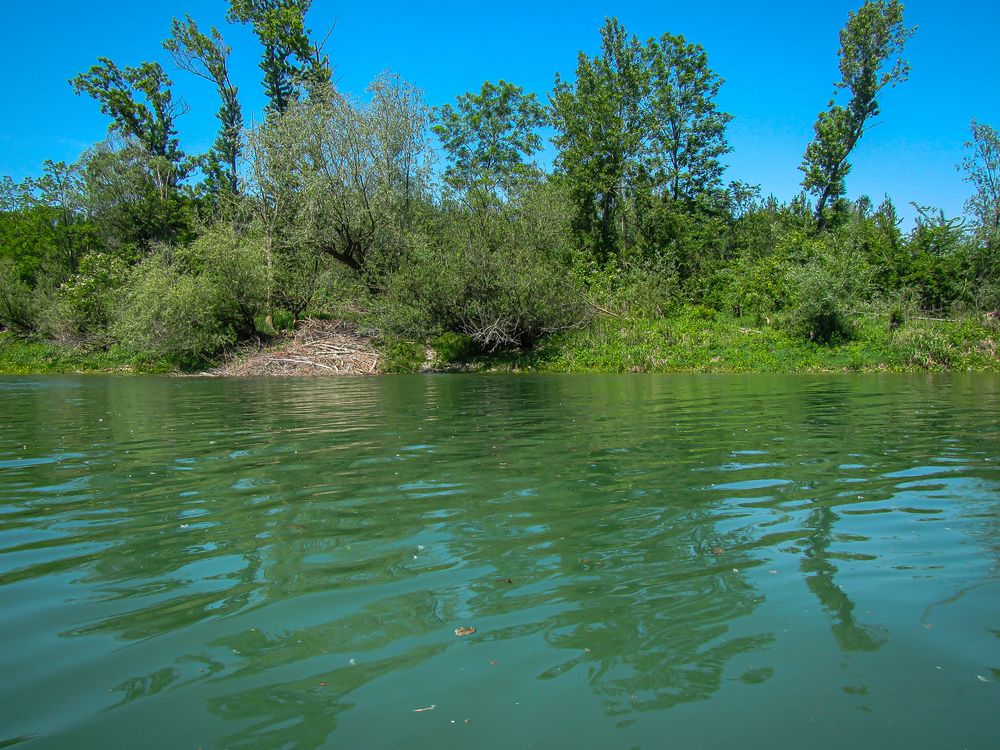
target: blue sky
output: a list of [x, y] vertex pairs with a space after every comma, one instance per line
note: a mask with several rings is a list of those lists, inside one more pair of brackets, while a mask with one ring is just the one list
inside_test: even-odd
[[[545, 96], [557, 72], [571, 78], [579, 50], [596, 53], [603, 17], [613, 14], [641, 38], [676, 32], [706, 47], [711, 67], [726, 80], [717, 103], [735, 117], [727, 134], [733, 148], [727, 177], [758, 184], [784, 201], [796, 194], [801, 175], [797, 168], [818, 111], [828, 102], [837, 76], [837, 32], [860, 2], [593, 2], [419, 3], [390, 1], [370, 4], [315, 0], [307, 21], [319, 37], [335, 26], [327, 46], [341, 89], [360, 92], [379, 71], [391, 69], [425, 90], [429, 104], [440, 105], [488, 80], [505, 79]], [[107, 122], [93, 101], [73, 94], [67, 80], [105, 55], [124, 65], [159, 59], [174, 78], [176, 90], [192, 107], [178, 123], [184, 149], [191, 153], [205, 150], [214, 138], [216, 101], [211, 85], [173, 69], [160, 45], [174, 16], [190, 13], [201, 26], [218, 25], [234, 50], [232, 64], [246, 112], [258, 116], [264, 100], [260, 91], [256, 41], [247, 29], [224, 24], [226, 0], [91, 1], [5, 2], [0, 38], [0, 172], [18, 179], [38, 173], [43, 159], [72, 160], [106, 133]], [[877, 202], [887, 192], [906, 217], [914, 216], [909, 201], [940, 207], [951, 217], [960, 213], [969, 188], [957, 170], [972, 117], [1000, 128], [1000, 105], [996, 75], [1000, 67], [1000, 2], [912, 0], [906, 3], [907, 25], [919, 27], [906, 52], [912, 67], [910, 81], [882, 96], [882, 115], [854, 152], [847, 190], [851, 197], [868, 194]]]

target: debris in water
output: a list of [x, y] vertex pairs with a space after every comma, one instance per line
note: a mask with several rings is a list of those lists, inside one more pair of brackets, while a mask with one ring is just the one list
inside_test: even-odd
[[724, 553], [724, 549], [722, 547], [716, 546], [711, 549], [711, 553], [716, 556], [721, 555]]
[[328, 683], [324, 681], [325, 682], [320, 682], [319, 685], [321, 687], [327, 687], [327, 685]]
[[977, 675], [977, 677], [980, 681], [988, 683], [990, 680], [982, 675]]
[[432, 705], [422, 708], [414, 709], [413, 712], [425, 712], [434, 710], [436, 708], [436, 704], [432, 704]]
[[512, 579], [508, 577], [504, 577], [506, 578], [502, 578], [498, 579], [498, 582], [502, 583], [511, 584], [513, 583]]
[[460, 637], [473, 634], [477, 632], [477, 630], [475, 627], [461, 626], [456, 628], [454, 632], [456, 636]]
[[489, 660], [489, 662], [490, 666], [494, 666], [498, 665], [498, 664], [497, 660], [493, 659]]
[[779, 572], [775, 569], [774, 569], [767, 571], [772, 575], [777, 575], [778, 573]]

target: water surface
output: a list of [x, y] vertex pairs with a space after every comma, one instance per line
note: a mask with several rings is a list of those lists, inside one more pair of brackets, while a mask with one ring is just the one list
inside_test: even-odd
[[746, 748], [996, 748], [1000, 739], [994, 716], [1000, 697], [1000, 380], [995, 376], [576, 376], [533, 377], [426, 376], [297, 381], [87, 377], [0, 378], [0, 747], [51, 748]]

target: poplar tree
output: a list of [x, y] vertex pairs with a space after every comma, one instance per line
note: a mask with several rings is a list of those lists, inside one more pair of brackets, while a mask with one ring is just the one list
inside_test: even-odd
[[858, 11], [849, 13], [846, 25], [840, 32], [839, 65], [841, 80], [835, 84], [835, 94], [844, 89], [850, 97], [845, 106], [830, 102], [826, 111], [820, 113], [814, 126], [814, 138], [807, 148], [800, 168], [805, 174], [802, 184], [805, 190], [816, 197], [817, 232], [826, 227], [828, 205], [845, 194], [845, 179], [851, 168], [848, 157], [880, 111], [879, 96], [884, 89], [894, 87], [908, 78], [910, 66], [902, 57], [903, 48], [916, 29], [905, 27], [903, 20], [903, 5], [897, 0], [868, 0]]
[[238, 99], [238, 88], [231, 82], [228, 66], [228, 59], [231, 49], [224, 41], [219, 31], [212, 26], [209, 34], [202, 33], [190, 16], [185, 16], [185, 20], [173, 19], [171, 36], [163, 44], [177, 67], [210, 82], [216, 86], [221, 102], [216, 116], [220, 123], [219, 133], [212, 147], [203, 160], [209, 191], [213, 195], [222, 192], [236, 195], [238, 185], [237, 164], [240, 153], [240, 135], [243, 125], [242, 109]]

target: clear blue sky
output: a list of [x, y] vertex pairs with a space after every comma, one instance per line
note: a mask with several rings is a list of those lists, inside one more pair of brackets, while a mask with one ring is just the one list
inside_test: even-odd
[[[556, 72], [572, 77], [578, 50], [595, 53], [604, 16], [614, 15], [642, 39], [665, 32], [678, 33], [706, 47], [711, 67], [726, 80], [718, 104], [732, 115], [728, 178], [752, 182], [785, 201], [798, 191], [800, 161], [816, 115], [828, 102], [837, 76], [837, 32], [860, 2], [648, 2], [507, 2], [503, 4], [386, 2], [370, 3], [315, 0], [307, 21], [318, 36], [336, 24], [327, 46], [342, 89], [360, 92], [377, 72], [390, 68], [423, 89], [431, 105], [442, 104], [488, 80], [504, 78], [544, 97]], [[74, 95], [66, 80], [106, 55], [123, 66], [149, 59], [160, 60], [172, 75], [177, 91], [192, 107], [178, 125], [187, 152], [204, 151], [214, 138], [216, 101], [210, 85], [172, 68], [160, 45], [174, 16], [190, 13], [201, 26], [218, 25], [234, 50], [232, 63], [247, 113], [258, 115], [263, 104], [255, 41], [247, 29], [224, 24], [226, 0], [116, 0], [5, 2], [0, 42], [0, 174], [20, 179], [39, 172], [43, 159], [72, 160], [105, 134], [107, 124], [94, 101]], [[920, 27], [906, 50], [913, 69], [909, 82], [883, 96], [881, 123], [865, 135], [855, 152], [847, 190], [851, 197], [868, 194], [877, 202], [887, 192], [906, 216], [912, 217], [909, 201], [940, 207], [950, 216], [959, 214], [969, 189], [957, 170], [972, 117], [1000, 128], [1000, 41], [1000, 2], [914, 0], [906, 3], [906, 23]]]

